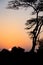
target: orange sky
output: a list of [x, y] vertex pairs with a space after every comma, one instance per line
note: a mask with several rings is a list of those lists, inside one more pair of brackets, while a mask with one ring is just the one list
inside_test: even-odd
[[18, 10], [9, 10], [5, 8], [7, 5], [8, 0], [0, 0], [0, 48], [7, 48], [8, 49], [14, 47], [12, 46], [17, 46], [18, 47], [19, 46], [26, 49], [27, 50], [31, 49], [32, 45], [32, 42], [28, 34], [25, 32], [28, 32], [24, 29], [25, 27], [26, 20], [27, 20], [32, 17], [34, 16], [31, 16], [31, 12], [33, 10], [30, 8], [27, 10], [22, 9]]
[[[26, 20], [30, 18], [31, 17], [27, 15], [30, 15], [28, 13], [28, 9], [26, 12], [23, 8], [23, 10], [17, 10], [19, 11], [15, 10], [16, 11], [12, 10], [8, 10], [5, 8], [6, 6], [7, 1], [6, 3], [7, 0], [2, 1], [4, 0], [2, 0], [0, 3], [1, 3], [0, 6], [0, 48], [4, 48], [8, 49], [14, 47], [12, 46], [17, 46], [18, 47], [19, 46], [26, 49], [27, 50], [29, 50], [30, 49], [32, 44], [31, 45], [31, 41], [27, 33], [25, 32], [28, 32], [24, 29], [25, 27]], [[30, 10], [31, 10], [31, 9], [30, 8]]]

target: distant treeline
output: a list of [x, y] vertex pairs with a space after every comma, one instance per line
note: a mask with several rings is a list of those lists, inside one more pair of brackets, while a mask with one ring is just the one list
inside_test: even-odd
[[17, 48], [18, 47], [13, 47], [11, 51], [6, 50], [8, 49], [3, 49], [0, 53], [0, 65], [28, 65], [35, 64], [33, 65], [40, 63], [42, 64], [40, 65], [42, 65], [43, 61], [43, 49], [40, 50], [36, 53], [31, 51], [29, 52], [25, 52], [25, 50], [24, 49], [19, 47]]

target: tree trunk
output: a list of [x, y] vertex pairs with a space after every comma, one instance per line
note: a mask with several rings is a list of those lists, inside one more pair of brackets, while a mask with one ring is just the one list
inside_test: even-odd
[[33, 40], [32, 50], [31, 50], [33, 53], [36, 45], [36, 39], [38, 38], [34, 37]]
[[[36, 28], [33, 30], [34, 33], [33, 34], [34, 37], [33, 37], [33, 46], [32, 46], [32, 50], [31, 51], [34, 52], [35, 49], [35, 46], [36, 46], [37, 37], [39, 37], [37, 36], [37, 31], [39, 26], [38, 24], [39, 24], [39, 21], [38, 21], [38, 12], [36, 12], [37, 13], [36, 18], [37, 18], [37, 24], [36, 24]], [[35, 34], [34, 34], [35, 33]]]

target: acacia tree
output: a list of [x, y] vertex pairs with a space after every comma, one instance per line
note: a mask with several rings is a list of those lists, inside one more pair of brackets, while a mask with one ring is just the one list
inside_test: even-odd
[[38, 14], [42, 11], [43, 13], [43, 0], [11, 0], [13, 1], [9, 1], [8, 6], [9, 9], [19, 9], [21, 7], [25, 7], [26, 8], [31, 7], [35, 10], [32, 12], [32, 15], [36, 14], [36, 18], [33, 18], [29, 20], [27, 20], [26, 25], [27, 26], [26, 29], [29, 30], [30, 29], [35, 25], [34, 29], [30, 32], [32, 34], [33, 42], [32, 51], [34, 51], [37, 39], [38, 36], [40, 32], [41, 28], [43, 24], [43, 16], [39, 16]]

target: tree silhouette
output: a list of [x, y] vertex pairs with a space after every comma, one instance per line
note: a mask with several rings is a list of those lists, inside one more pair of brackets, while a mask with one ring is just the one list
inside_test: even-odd
[[32, 34], [33, 42], [32, 51], [34, 51], [37, 39], [38, 36], [40, 32], [41, 28], [43, 24], [43, 16], [39, 16], [38, 14], [42, 11], [43, 13], [43, 0], [11, 0], [13, 1], [9, 1], [8, 6], [9, 9], [19, 9], [21, 7], [25, 7], [26, 8], [31, 7], [35, 10], [32, 12], [32, 15], [36, 14], [36, 18], [33, 18], [29, 20], [27, 20], [26, 25], [27, 26], [26, 28], [27, 30], [31, 29], [35, 24], [35, 28], [30, 32]]
[[30, 34], [32, 34], [33, 42], [33, 46], [32, 51], [34, 49], [38, 38], [38, 36], [40, 33], [41, 28], [43, 24], [43, 16], [39, 16], [38, 18], [38, 22], [37, 23], [37, 18], [33, 18], [29, 20], [27, 20], [26, 25], [27, 27], [26, 28], [27, 30], [30, 29], [34, 26], [34, 28], [31, 32], [30, 30]]
[[19, 47], [17, 48], [18, 47], [13, 47], [11, 51], [13, 53], [21, 53], [25, 51], [24, 49]]
[[40, 50], [43, 50], [43, 37], [42, 39], [38, 39], [39, 47]]

